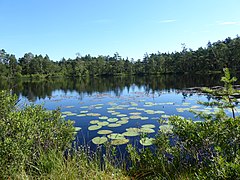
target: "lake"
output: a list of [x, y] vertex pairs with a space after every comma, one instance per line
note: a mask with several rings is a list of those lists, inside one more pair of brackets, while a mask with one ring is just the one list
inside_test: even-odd
[[[142, 133], [147, 134], [149, 138], [153, 138], [160, 128], [169, 130], [170, 127], [166, 124], [160, 126], [159, 121], [160, 118], [167, 120], [170, 115], [178, 115], [184, 118], [190, 118], [199, 121], [189, 110], [202, 111], [209, 113], [216, 111], [216, 109], [202, 106], [196, 103], [199, 101], [211, 101], [211, 97], [200, 93], [195, 93], [187, 90], [186, 88], [207, 86], [208, 87], [220, 85], [220, 75], [205, 76], [179, 75], [162, 76], [138, 77], [133, 76], [129, 77], [121, 77], [95, 78], [91, 77], [79, 79], [51, 79], [43, 81], [33, 81], [25, 80], [8, 82], [1, 80], [0, 85], [0, 89], [10, 89], [19, 96], [19, 106], [23, 106], [26, 104], [40, 104], [49, 110], [60, 108], [63, 119], [73, 121], [77, 131], [77, 139], [80, 144], [87, 144], [96, 149], [97, 144], [107, 140], [116, 145], [121, 145], [121, 148], [125, 148], [127, 142], [136, 144], [137, 146], [150, 145], [151, 142], [140, 141]], [[97, 137], [105, 137], [103, 138], [95, 138]]]

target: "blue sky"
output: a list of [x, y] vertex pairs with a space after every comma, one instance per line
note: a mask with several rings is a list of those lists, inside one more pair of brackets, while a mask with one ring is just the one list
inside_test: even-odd
[[149, 53], [181, 51], [181, 43], [185, 43], [187, 48], [191, 48], [195, 50], [199, 47], [205, 47], [208, 41], [214, 42], [218, 40], [223, 40], [228, 37], [234, 38], [238, 34], [240, 34], [240, 0], [141, 0], [0, 0], [0, 49], [5, 49], [8, 53], [15, 54], [18, 58], [29, 52], [36, 54], [49, 55], [52, 60], [59, 60], [63, 57], [68, 58], [75, 58], [78, 51], [82, 56], [89, 54], [93, 56], [104, 55], [108, 55], [112, 56], [117, 51], [123, 58], [127, 57], [137, 59], [141, 59], [146, 52]]

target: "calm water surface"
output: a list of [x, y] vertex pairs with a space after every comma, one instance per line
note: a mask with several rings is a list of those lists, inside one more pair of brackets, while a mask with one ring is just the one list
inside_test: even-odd
[[[199, 111], [213, 112], [215, 110], [198, 105], [196, 101], [210, 101], [211, 97], [186, 91], [186, 88], [205, 86], [214, 86], [219, 85], [220, 76], [212, 76], [206, 77], [186, 75], [182, 76], [177, 76], [141, 77], [91, 78], [77, 79], [53, 79], [46, 81], [20, 81], [10, 82], [0, 81], [0, 89], [7, 89], [11, 88], [13, 92], [17, 94], [20, 100], [19, 105], [34, 103], [35, 104], [42, 104], [46, 109], [51, 110], [58, 108], [63, 112], [63, 117], [67, 120], [74, 121], [74, 125], [81, 128], [77, 135], [79, 142], [88, 144], [92, 147], [95, 147], [91, 140], [95, 137], [107, 136], [98, 134], [98, 130], [110, 130], [114, 133], [124, 133], [129, 128], [140, 128], [144, 125], [149, 124], [154, 125], [151, 133], [148, 133], [148, 136], [153, 137], [159, 129], [160, 125], [158, 121], [160, 117], [167, 119], [169, 115], [178, 115], [182, 117], [196, 119], [193, 114], [187, 110], [192, 109]], [[89, 130], [89, 126], [96, 125], [97, 122], [105, 122], [110, 123], [95, 130]], [[130, 142], [139, 143], [140, 136], [131, 137], [125, 136]], [[111, 124], [118, 124], [118, 127], [111, 127]]]

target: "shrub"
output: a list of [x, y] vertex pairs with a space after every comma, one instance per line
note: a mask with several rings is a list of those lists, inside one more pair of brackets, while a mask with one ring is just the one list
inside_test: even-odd
[[13, 174], [16, 174], [22, 171], [38, 173], [38, 168], [37, 166], [41, 152], [46, 152], [53, 150], [53, 149], [58, 150], [63, 153], [68, 147], [71, 147], [71, 144], [74, 138], [74, 128], [71, 122], [65, 121], [61, 118], [61, 114], [58, 110], [52, 111], [47, 111], [41, 106], [28, 106], [22, 109], [18, 109], [16, 105], [17, 101], [17, 97], [13, 96], [9, 93], [5, 91], [1, 91], [0, 94], [1, 103], [0, 108], [0, 155], [0, 178], [5, 178]]

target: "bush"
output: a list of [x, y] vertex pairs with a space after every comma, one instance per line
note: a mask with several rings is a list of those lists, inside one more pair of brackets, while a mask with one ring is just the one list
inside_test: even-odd
[[[138, 155], [137, 151], [131, 146], [128, 147], [130, 158], [132, 163], [131, 174], [138, 178], [161, 179], [233, 179], [240, 179], [240, 117], [235, 117], [235, 113], [234, 110], [237, 102], [233, 95], [235, 93], [239, 91], [232, 89], [232, 84], [237, 78], [231, 78], [228, 69], [224, 69], [225, 76], [221, 78], [225, 85], [223, 91], [214, 91], [209, 89], [205, 89], [209, 94], [216, 95], [221, 98], [211, 103], [200, 103], [209, 106], [218, 106], [219, 112], [211, 115], [202, 113], [198, 114], [199, 117], [203, 118], [203, 122], [195, 122], [192, 120], [182, 119], [177, 116], [170, 117], [168, 123], [173, 128], [169, 131], [159, 131], [156, 137], [154, 151], [150, 151], [148, 148], [142, 149]], [[232, 117], [227, 116], [224, 110], [228, 108], [232, 111]]]
[[0, 178], [5, 178], [11, 175], [24, 171], [39, 174], [37, 166], [41, 152], [45, 152], [46, 153], [54, 149], [59, 151], [63, 153], [67, 148], [71, 147], [71, 144], [74, 139], [74, 128], [71, 121], [65, 121], [61, 118], [61, 114], [58, 110], [52, 111], [47, 111], [41, 106], [28, 106], [22, 109], [18, 109], [16, 105], [17, 101], [17, 97], [13, 96], [9, 93], [5, 91], [0, 91], [0, 98], [1, 102], [0, 107], [0, 140]]

